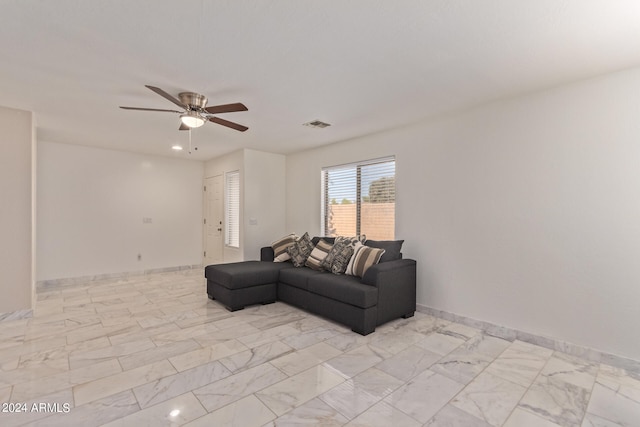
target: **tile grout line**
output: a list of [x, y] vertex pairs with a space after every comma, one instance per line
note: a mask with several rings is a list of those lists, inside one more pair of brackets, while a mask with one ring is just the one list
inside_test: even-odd
[[[445, 406], [449, 405], [453, 406], [469, 415], [486, 423], [489, 424], [486, 419], [481, 419], [463, 409], [459, 408], [452, 404], [453, 400], [457, 398], [476, 378], [486, 371], [487, 368], [509, 348], [508, 345], [500, 354], [493, 358], [491, 363], [486, 366], [475, 376], [466, 384], [460, 383], [464, 387], [457, 393], [444, 405], [437, 411], [431, 419], [437, 415]], [[468, 338], [465, 342], [460, 344], [459, 346], [452, 350], [440, 359], [441, 360], [449, 354], [465, 345], [469, 341], [475, 338], [475, 336]], [[513, 384], [516, 384], [501, 377], [498, 377]], [[480, 330], [480, 334], [484, 334], [484, 330]], [[513, 345], [513, 340], [509, 342]], [[504, 339], [505, 338], [495, 337], [496, 338]], [[439, 362], [435, 362], [432, 366], [436, 364]], [[505, 420], [505, 423], [508, 419], [508, 416]], [[512, 414], [510, 412], [509, 416]]]
[[585, 408], [584, 413], [580, 421], [581, 421], [581, 425], [583, 425], [588, 413], [589, 404], [591, 401], [591, 397], [597, 383], [598, 376], [601, 370], [602, 363], [600, 363], [599, 362], [597, 371], [595, 375], [594, 380], [588, 395], [587, 404]]
[[[520, 407], [520, 403], [524, 398], [531, 388], [536, 382], [536, 381], [541, 374], [545, 367], [553, 356], [552, 352], [551, 355], [547, 358], [545, 362], [542, 366], [538, 371], [536, 375], [529, 385], [526, 387], [525, 391], [516, 404], [509, 414], [509, 415], [502, 424], [503, 425], [506, 423], [516, 410]], [[537, 417], [538, 415], [528, 411], [526, 411]], [[523, 407], [522, 410], [526, 410]], [[545, 418], [539, 417], [543, 419]], [[544, 420], [547, 421], [549, 420]]]

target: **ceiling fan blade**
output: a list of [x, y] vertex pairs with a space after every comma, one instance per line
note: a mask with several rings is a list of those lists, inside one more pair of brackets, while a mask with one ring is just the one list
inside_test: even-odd
[[229, 112], [246, 111], [248, 110], [244, 104], [240, 103], [234, 103], [230, 104], [206, 107], [204, 110], [211, 114], [216, 114]]
[[222, 119], [215, 117], [209, 117], [208, 120], [215, 123], [243, 132], [247, 130], [249, 128], [242, 125]]
[[144, 86], [153, 91], [161, 96], [177, 105], [182, 108], [186, 110], [188, 109], [188, 106], [179, 101], [179, 100], [166, 92], [160, 88], [148, 85]]
[[148, 108], [128, 107], [124, 106], [120, 106], [121, 109], [129, 110], [148, 111], [164, 112], [181, 113], [181, 111], [174, 110], [158, 109]]
[[180, 131], [189, 130], [191, 129], [186, 125], [183, 123], [182, 122], [179, 128]]

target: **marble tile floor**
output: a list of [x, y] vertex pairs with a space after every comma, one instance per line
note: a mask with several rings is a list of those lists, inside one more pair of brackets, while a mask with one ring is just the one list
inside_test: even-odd
[[509, 342], [469, 327], [418, 313], [411, 319], [392, 321], [365, 338], [342, 326], [281, 303], [251, 307], [232, 313], [207, 298], [201, 269], [62, 285], [39, 291], [33, 318], [0, 322], [0, 426], [238, 426], [245, 427], [315, 425], [323, 426], [540, 427], [605, 427], [640, 426], [640, 373], [591, 362], [520, 341]]

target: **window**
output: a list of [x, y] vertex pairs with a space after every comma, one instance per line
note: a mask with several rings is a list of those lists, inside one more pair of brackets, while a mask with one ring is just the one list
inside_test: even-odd
[[239, 248], [240, 236], [240, 176], [238, 171], [234, 171], [225, 173], [225, 245], [233, 247]]
[[339, 166], [323, 168], [322, 173], [322, 201], [323, 235], [330, 236], [350, 236], [365, 234], [367, 239], [380, 240], [393, 240], [395, 227], [395, 161], [393, 157]]

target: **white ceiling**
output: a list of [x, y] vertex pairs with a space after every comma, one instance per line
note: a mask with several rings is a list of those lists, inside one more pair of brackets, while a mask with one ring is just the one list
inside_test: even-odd
[[[39, 140], [94, 146], [204, 160], [241, 148], [288, 153], [409, 124], [448, 112], [640, 64], [640, 0], [240, 0], [0, 0], [0, 105], [35, 112]], [[191, 90], [208, 96], [210, 105], [243, 102], [250, 111], [223, 114], [219, 116], [250, 127], [243, 133], [209, 123], [191, 133], [198, 152], [175, 154], [168, 148], [175, 142], [187, 143], [188, 132], [178, 132], [179, 119], [177, 114], [120, 110], [119, 105], [176, 110], [175, 105], [145, 88], [145, 84], [157, 86], [172, 94]], [[301, 125], [317, 118], [333, 126], [318, 130]]]

